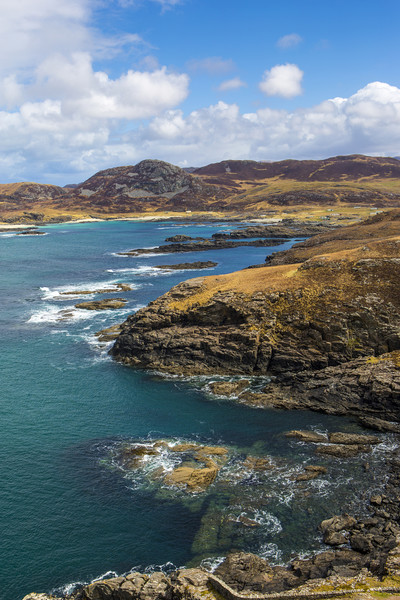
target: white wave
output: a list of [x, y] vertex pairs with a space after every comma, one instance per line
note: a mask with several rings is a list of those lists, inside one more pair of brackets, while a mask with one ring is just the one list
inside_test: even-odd
[[131, 255], [134, 256], [137, 258], [148, 258], [155, 257], [166, 256], [171, 254], [171, 252], [166, 252], [164, 253], [146, 253], [135, 255]]
[[372, 454], [389, 453], [391, 453], [395, 451], [399, 446], [398, 442], [397, 442], [393, 439], [387, 438], [389, 439], [382, 440], [382, 442], [372, 447]]
[[165, 268], [158, 268], [150, 266], [142, 265], [143, 266], [136, 267], [117, 269], [107, 269], [107, 273], [128, 273], [136, 276], [153, 277], [165, 276], [171, 275], [174, 273], [179, 273], [184, 271], [182, 270], [171, 269]]
[[[40, 287], [41, 292], [43, 292], [42, 299], [45, 300], [59, 300], [68, 301], [69, 299], [77, 297], [82, 298], [91, 298], [96, 296], [103, 289], [108, 289], [112, 290], [112, 293], [125, 293], [118, 288], [119, 281], [113, 280], [111, 281], [89, 282], [76, 284], [64, 285], [54, 289], [44, 286]], [[130, 287], [134, 290], [139, 288], [140, 286], [129, 282]], [[89, 291], [93, 292], [89, 294], [83, 294], [79, 292]], [[65, 294], [65, 292], [75, 292], [72, 294]]]
[[8, 238], [11, 237], [16, 237], [17, 234], [15, 233], [0, 233], [0, 237]]
[[219, 556], [217, 557], [212, 557], [206, 558], [201, 561], [200, 566], [201, 567], [207, 571], [213, 573], [221, 563], [225, 560], [226, 556]]
[[282, 552], [276, 544], [272, 543], [266, 543], [261, 546], [257, 552], [260, 557], [276, 565], [279, 564], [283, 564], [282, 559]]
[[95, 578], [91, 580], [91, 584], [92, 583], [104, 580], [104, 579], [108, 579], [118, 577], [118, 573], [110, 570]]
[[[123, 309], [95, 310], [78, 309], [71, 305], [60, 310], [59, 306], [48, 304], [33, 313], [27, 321], [27, 323], [36, 324], [66, 322], [72, 322], [97, 318], [102, 314], [110, 314], [111, 311], [114, 315], [123, 316], [129, 314], [142, 307], [142, 304], [134, 308], [130, 307], [124, 307]], [[106, 315], [101, 321], [106, 321]]]
[[184, 568], [183, 566], [179, 567], [178, 567], [173, 563], [169, 561], [165, 563], [160, 565], [154, 564], [148, 565], [148, 566], [144, 568], [144, 573], [149, 574], [151, 574], [155, 572], [162, 572], [165, 574], [171, 573], [173, 571]]
[[41, 309], [34, 312], [30, 317], [27, 322], [36, 324], [47, 323], [57, 323], [61, 321], [75, 321], [87, 319], [93, 317], [95, 311], [87, 311], [76, 309], [72, 306], [60, 310], [58, 306], [50, 305], [44, 305]]
[[259, 509], [255, 511], [254, 517], [254, 521], [260, 525], [268, 529], [268, 532], [271, 533], [276, 534], [281, 532], [283, 528], [281, 523], [277, 517], [271, 513]]
[[77, 582], [72, 582], [56, 588], [52, 589], [50, 593], [51, 596], [60, 597], [68, 596], [79, 590], [83, 586], [89, 583], [86, 581], [75, 581]]

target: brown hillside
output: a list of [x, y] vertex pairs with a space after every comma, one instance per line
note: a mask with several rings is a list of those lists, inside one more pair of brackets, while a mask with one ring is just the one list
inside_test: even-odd
[[62, 188], [55, 186], [30, 183], [0, 185], [0, 220], [20, 223], [84, 217], [111, 218], [137, 216], [144, 214], [202, 212], [235, 216], [272, 214], [292, 207], [289, 212], [302, 210], [305, 216], [319, 208], [340, 214], [350, 210], [353, 220], [359, 214], [368, 214], [368, 207], [400, 207], [400, 161], [389, 158], [376, 158], [355, 155], [330, 158], [322, 161], [299, 161], [289, 160], [272, 163], [249, 161], [226, 161], [198, 169], [193, 175], [178, 167], [159, 160], [144, 160], [134, 166], [123, 166], [100, 171], [74, 188]]
[[394, 158], [378, 157], [371, 157], [360, 155], [351, 155], [347, 156], [339, 156], [321, 160], [288, 160], [273, 162], [260, 162], [244, 160], [227, 160], [196, 169], [193, 173], [202, 176], [206, 181], [209, 176], [214, 184], [217, 180], [220, 185], [234, 185], [248, 180], [253, 181], [274, 178], [289, 179], [299, 181], [333, 181], [342, 180], [356, 181], [366, 177], [385, 178], [400, 178], [400, 161]]
[[267, 258], [268, 264], [273, 265], [290, 264], [303, 262], [317, 255], [328, 255], [346, 250], [362, 247], [366, 256], [371, 250], [372, 244], [383, 243], [383, 240], [391, 240], [387, 243], [392, 243], [391, 239], [400, 236], [400, 209], [380, 213], [358, 224], [346, 226], [332, 231], [314, 236], [305, 241], [294, 245], [291, 249], [284, 252], [278, 252]]

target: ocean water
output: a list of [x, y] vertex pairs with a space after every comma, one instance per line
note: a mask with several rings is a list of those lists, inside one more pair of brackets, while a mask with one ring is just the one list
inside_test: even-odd
[[[316, 528], [320, 520], [343, 508], [363, 510], [365, 498], [383, 482], [382, 462], [395, 441], [384, 435], [381, 443], [371, 456], [343, 461], [318, 461], [310, 447], [284, 437], [284, 432], [294, 428], [311, 428], [323, 431], [361, 431], [348, 419], [302, 412], [261, 411], [210, 396], [205, 378], [179, 379], [134, 370], [114, 362], [107, 354], [108, 346], [99, 344], [93, 333], [120, 321], [183, 279], [211, 273], [224, 273], [263, 261], [275, 248], [246, 248], [160, 256], [122, 257], [116, 253], [138, 247], [153, 247], [175, 233], [204, 236], [229, 227], [225, 224], [196, 224], [107, 222], [84, 224], [63, 224], [44, 227], [45, 236], [17, 236], [11, 233], [0, 234], [2, 269], [0, 287], [1, 374], [0, 549], [0, 599], [18, 600], [31, 591], [71, 590], [75, 582], [88, 582], [105, 573], [123, 573], [135, 568], [150, 568], [155, 565], [193, 565], [205, 559], [214, 564], [231, 549], [253, 550], [276, 562], [288, 560], [292, 552], [306, 553], [321, 547]], [[230, 458], [220, 483], [216, 482], [203, 494], [192, 495], [147, 483], [113, 464], [113, 453], [118, 445], [159, 439], [227, 446]], [[75, 303], [93, 298], [125, 297], [128, 301], [124, 309], [112, 311], [86, 311], [74, 308]], [[215, 259], [219, 266], [208, 271], [156, 271], [153, 265], [194, 261]], [[306, 464], [328, 464], [328, 474], [300, 486], [293, 480]], [[248, 456], [269, 457], [275, 468], [264, 478], [242, 466]], [[91, 296], [62, 295], [62, 291], [91, 290], [111, 287], [117, 283], [130, 283], [133, 291]], [[257, 527], [244, 527], [242, 516], [257, 522]], [[365, 474], [363, 466], [367, 460], [371, 467]]]

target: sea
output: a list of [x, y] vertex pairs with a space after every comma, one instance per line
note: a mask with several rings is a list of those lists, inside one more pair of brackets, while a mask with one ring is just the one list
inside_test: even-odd
[[[94, 333], [121, 321], [181, 281], [193, 277], [225, 273], [263, 262], [269, 253], [291, 247], [295, 240], [270, 248], [243, 247], [198, 253], [121, 256], [120, 251], [158, 246], [170, 235], [208, 236], [238, 226], [230, 223], [204, 223], [110, 221], [51, 225], [39, 228], [45, 235], [20, 236], [11, 231], [0, 233], [1, 265], [0, 296], [1, 367], [0, 500], [0, 600], [19, 600], [32, 591], [66, 594], [95, 579], [123, 574], [135, 570], [165, 570], [201, 564], [213, 570], [231, 550], [252, 551], [276, 564], [323, 549], [318, 531], [318, 522], [338, 512], [365, 512], [368, 497], [385, 483], [384, 461], [397, 442], [389, 435], [381, 435], [381, 443], [369, 454], [346, 460], [317, 458], [312, 444], [301, 443], [283, 435], [291, 429], [361, 432], [361, 427], [348, 418], [298, 411], [279, 411], [250, 408], [235, 400], [211, 395], [208, 383], [223, 377], [169, 377], [156, 372], [136, 370], [114, 361], [108, 353], [111, 344], [99, 343]], [[229, 457], [216, 480], [206, 491], [192, 493], [166, 485], [151, 477], [146, 469], [130, 469], [114, 460], [119, 448], [135, 444], [155, 444], [159, 439], [170, 445], [185, 443], [225, 447]], [[120, 296], [128, 301], [123, 309], [101, 311], [76, 308], [77, 302]], [[218, 266], [204, 271], [176, 271], [154, 268], [161, 264], [214, 260]], [[306, 465], [325, 465], [328, 471], [313, 481], [295, 482]], [[176, 463], [167, 452], [157, 457], [153, 467], [172, 469]], [[94, 292], [120, 283], [130, 284], [132, 291], [103, 294]], [[265, 471], [254, 469], [248, 457], [264, 458], [273, 466]], [[251, 378], [253, 389], [261, 389], [267, 379]]]

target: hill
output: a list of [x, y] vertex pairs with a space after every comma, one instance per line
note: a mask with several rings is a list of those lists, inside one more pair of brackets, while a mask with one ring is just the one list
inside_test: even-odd
[[59, 220], [93, 217], [98, 218], [112, 218], [169, 213], [173, 215], [190, 212], [235, 216], [261, 216], [284, 212], [289, 214], [302, 212], [307, 216], [310, 208], [314, 211], [320, 209], [319, 216], [326, 216], [326, 210], [340, 214], [350, 212], [353, 218], [359, 214], [367, 215], [369, 207], [400, 207], [400, 162], [396, 159], [354, 155], [335, 157], [319, 161], [299, 161], [289, 160], [269, 163], [230, 160], [189, 171], [159, 160], [144, 160], [134, 166], [121, 166], [100, 171], [81, 184], [62, 188], [55, 186], [30, 183], [0, 185], [0, 220], [8, 222], [19, 222]]

